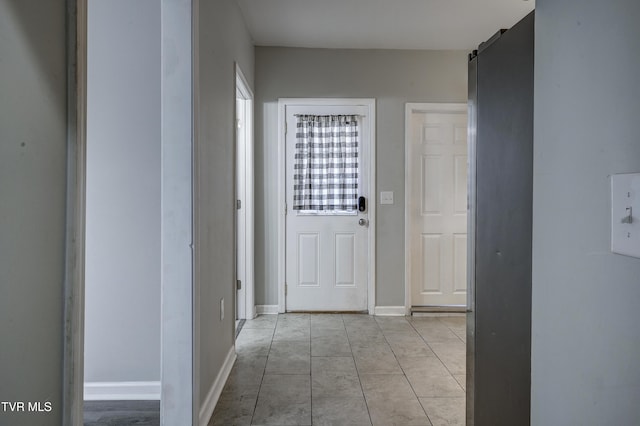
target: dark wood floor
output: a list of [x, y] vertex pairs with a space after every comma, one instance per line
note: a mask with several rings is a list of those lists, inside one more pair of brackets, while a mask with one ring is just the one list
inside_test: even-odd
[[159, 426], [160, 422], [160, 401], [84, 401], [84, 426], [111, 426], [142, 425]]

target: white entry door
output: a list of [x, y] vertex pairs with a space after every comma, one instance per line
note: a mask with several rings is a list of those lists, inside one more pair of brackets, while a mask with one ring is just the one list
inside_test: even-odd
[[410, 112], [410, 137], [408, 151], [410, 190], [408, 206], [410, 225], [410, 249], [407, 255], [411, 257], [411, 302], [413, 306], [466, 306], [467, 203], [467, 114], [464, 106], [457, 111], [433, 112]]
[[[368, 192], [369, 166], [367, 162], [370, 138], [367, 122], [367, 107], [355, 106], [285, 106], [286, 130], [285, 138], [286, 150], [286, 275], [285, 294], [287, 311], [367, 311], [367, 286], [369, 228], [368, 220], [369, 196]], [[366, 207], [365, 212], [336, 210], [294, 210], [295, 164], [298, 116], [303, 114], [316, 115], [358, 115], [357, 179], [358, 183], [357, 195], [365, 197]]]

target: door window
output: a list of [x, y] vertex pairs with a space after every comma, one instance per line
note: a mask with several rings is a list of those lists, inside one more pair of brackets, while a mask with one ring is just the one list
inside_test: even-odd
[[294, 188], [293, 210], [302, 215], [357, 215], [359, 174], [359, 165], [358, 156], [359, 144], [358, 117], [354, 115], [297, 115], [293, 184]]

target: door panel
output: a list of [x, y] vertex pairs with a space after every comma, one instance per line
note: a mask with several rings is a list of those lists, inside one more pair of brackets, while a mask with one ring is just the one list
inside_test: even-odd
[[467, 121], [465, 112], [422, 113], [414, 112], [411, 116], [411, 137], [408, 156], [413, 176], [409, 176], [412, 191], [409, 195], [409, 216], [411, 231], [410, 239], [411, 273], [412, 304], [416, 306], [435, 305], [466, 305], [466, 223], [467, 201], [467, 160], [466, 131]]
[[467, 155], [457, 155], [454, 159], [454, 201], [455, 199], [454, 211], [456, 215], [462, 215], [466, 216], [467, 212]]
[[[369, 203], [368, 185], [369, 171], [367, 161], [369, 154], [367, 127], [365, 115], [367, 111], [365, 107], [351, 106], [299, 106], [286, 108], [286, 176], [285, 180], [286, 188], [287, 211], [285, 223], [286, 229], [286, 311], [367, 311], [367, 281], [369, 229], [366, 225], [368, 217], [367, 212], [301, 212], [293, 209], [293, 184], [297, 118], [297, 114], [330, 115], [359, 115], [358, 160], [358, 195], [366, 197]], [[365, 221], [364, 226], [359, 225], [360, 218]]]
[[335, 280], [336, 286], [355, 286], [355, 269], [356, 271], [355, 260], [356, 256], [355, 249], [355, 233], [343, 233], [335, 235], [335, 257], [336, 273]]
[[298, 234], [298, 246], [297, 250], [298, 254], [298, 263], [299, 267], [298, 272], [298, 280], [297, 284], [300, 286], [312, 286], [317, 287], [319, 282], [318, 278], [319, 264], [319, 237], [317, 233], [312, 233], [308, 234]]
[[467, 283], [466, 276], [467, 254], [467, 234], [454, 234], [454, 286], [453, 293], [466, 295]]
[[422, 243], [421, 247], [422, 251], [422, 286], [421, 293], [436, 293], [440, 291], [441, 275], [441, 269], [442, 235], [426, 235], [422, 235]]
[[441, 189], [442, 185], [440, 180], [442, 176], [442, 156], [423, 156], [421, 169], [423, 190], [422, 191], [422, 204], [423, 206], [422, 215], [441, 215], [442, 206], [442, 198]]

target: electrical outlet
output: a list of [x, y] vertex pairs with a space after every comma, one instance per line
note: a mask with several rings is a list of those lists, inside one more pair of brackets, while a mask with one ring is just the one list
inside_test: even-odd
[[224, 299], [223, 297], [220, 301], [220, 319], [221, 321], [224, 320]]

